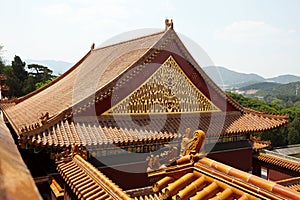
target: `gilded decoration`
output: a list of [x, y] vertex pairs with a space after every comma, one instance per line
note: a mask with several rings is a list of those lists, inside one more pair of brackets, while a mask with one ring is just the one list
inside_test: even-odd
[[221, 110], [211, 102], [189, 79], [182, 70], [172, 56], [170, 56], [153, 74], [148, 80], [128, 96], [103, 114], [140, 114], [163, 113], [176, 113], [199, 112], [215, 112]]

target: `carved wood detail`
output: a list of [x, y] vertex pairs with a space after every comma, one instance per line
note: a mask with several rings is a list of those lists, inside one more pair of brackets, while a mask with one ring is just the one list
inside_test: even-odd
[[211, 102], [189, 79], [171, 55], [169, 57], [153, 74], [148, 80], [128, 96], [103, 114], [140, 114], [163, 113], [169, 113], [167, 114], [176, 113], [199, 112], [215, 112], [221, 110]]

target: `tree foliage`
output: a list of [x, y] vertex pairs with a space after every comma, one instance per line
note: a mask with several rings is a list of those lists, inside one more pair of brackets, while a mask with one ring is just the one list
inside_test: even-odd
[[[11, 97], [19, 97], [27, 94], [44, 85], [48, 83], [56, 77], [52, 73], [54, 72], [45, 66], [33, 64], [26, 66], [26, 63], [22, 61], [22, 60], [19, 56], [15, 56], [13, 62], [12, 60], [11, 65], [5, 65], [1, 58], [1, 53], [0, 56], [0, 73], [4, 74], [7, 78], [6, 83], [10, 89], [6, 95], [6, 96]], [[0, 45], [0, 53], [2, 48]]]
[[19, 80], [20, 82], [24, 82], [28, 77], [28, 73], [25, 69], [26, 63], [22, 61], [20, 57], [19, 56], [15, 56], [13, 61], [12, 62], [12, 68], [14, 73]]
[[3, 46], [0, 45], [0, 74], [3, 73], [4, 65], [4, 63], [2, 59], [2, 52]]
[[265, 101], [268, 102], [270, 102], [275, 99], [280, 99], [284, 101], [285, 102], [291, 102], [293, 103], [297, 101], [300, 101], [300, 82], [291, 82], [293, 83], [275, 85], [274, 87], [262, 88], [257, 88], [258, 90], [255, 94], [255, 96], [263, 96]]
[[289, 114], [289, 124], [285, 127], [269, 131], [258, 133], [255, 134], [260, 137], [264, 140], [271, 140], [273, 146], [282, 146], [292, 144], [300, 144], [300, 101], [290, 102], [292, 101], [286, 101], [282, 99], [277, 99], [279, 98], [274, 99], [270, 102], [261, 101], [245, 97], [241, 95], [232, 93], [226, 93], [231, 97], [243, 106], [259, 111], [263, 111], [268, 113], [279, 114]]

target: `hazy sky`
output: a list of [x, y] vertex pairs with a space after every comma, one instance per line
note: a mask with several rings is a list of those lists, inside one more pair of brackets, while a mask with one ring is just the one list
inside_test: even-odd
[[87, 52], [94, 41], [98, 45], [114, 36], [123, 32], [144, 28], [155, 28], [164, 29], [164, 18], [173, 18], [175, 31], [183, 34], [193, 40], [204, 49], [217, 66], [224, 66], [234, 71], [249, 73], [256, 73], [266, 77], [270, 77], [282, 74], [289, 74], [300, 75], [300, 0], [251, 0], [246, 1], [240, 0], [197, 0], [193, 1], [173, 0], [154, 0], [150, 1], [138, 0], [109, 0], [105, 1], [93, 0], [0, 0], [0, 17], [1, 21], [0, 38], [0, 45], [4, 46], [3, 56], [7, 61], [11, 61], [14, 55], [18, 55], [23, 59], [31, 59], [40, 60], [49, 59], [60, 60], [75, 63]]

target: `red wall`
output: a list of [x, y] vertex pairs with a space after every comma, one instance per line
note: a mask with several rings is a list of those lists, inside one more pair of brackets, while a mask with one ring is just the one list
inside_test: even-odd
[[279, 171], [272, 169], [268, 169], [268, 179], [273, 181], [277, 181], [285, 179], [291, 178], [294, 177], [285, 173], [283, 173]]
[[[145, 187], [151, 185], [148, 177], [146, 171], [146, 162], [144, 162], [139, 163], [129, 163], [125, 165], [121, 166], [113, 167], [115, 168], [108, 167], [100, 168], [99, 170], [108, 177], [115, 183], [120, 186], [123, 190], [127, 190], [137, 188]], [[127, 171], [132, 171], [132, 169], [134, 169], [138, 171], [145, 171], [145, 173], [131, 173]]]
[[226, 150], [225, 151], [213, 152], [209, 153], [207, 157], [231, 166], [238, 169], [248, 172], [249, 171], [251, 171], [252, 167], [252, 149], [250, 148], [243, 148], [245, 149]]

